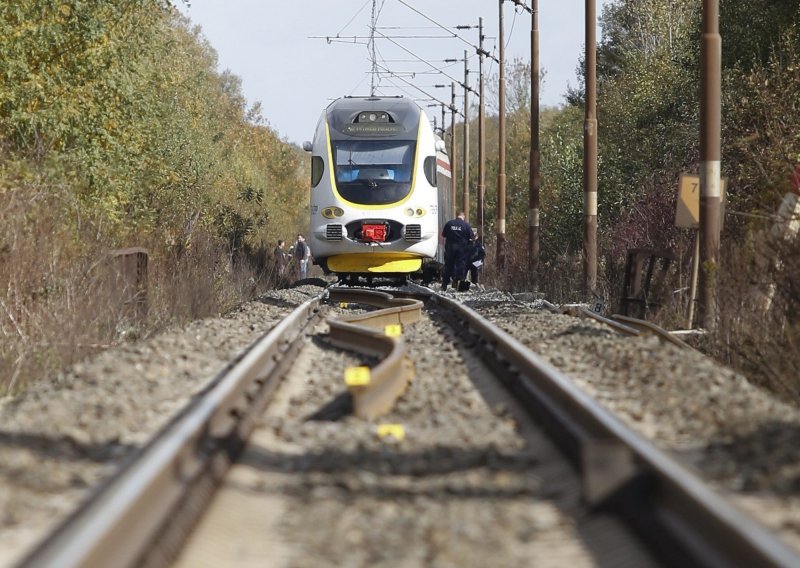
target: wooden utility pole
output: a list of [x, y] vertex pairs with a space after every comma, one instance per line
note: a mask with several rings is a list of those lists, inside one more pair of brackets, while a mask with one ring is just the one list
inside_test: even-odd
[[469, 152], [469, 102], [469, 83], [468, 54], [466, 50], [464, 52], [464, 86], [464, 142], [463, 146], [464, 150], [463, 167], [464, 176], [463, 183], [462, 207], [468, 222], [470, 215], [469, 186], [469, 163], [470, 159]]
[[597, 159], [596, 81], [596, 0], [586, 0], [585, 19], [585, 111], [584, 134], [584, 229], [584, 291], [588, 296], [595, 292], [597, 281]]
[[484, 240], [484, 212], [485, 190], [485, 138], [486, 134], [485, 129], [485, 97], [484, 74], [483, 70], [485, 53], [484, 44], [483, 18], [479, 17], [479, 105], [478, 128], [478, 175], [477, 198], [477, 227], [479, 239]]
[[704, 328], [710, 331], [716, 330], [717, 315], [716, 276], [719, 259], [721, 222], [720, 215], [721, 193], [721, 64], [722, 41], [719, 31], [719, 0], [703, 0], [703, 31], [701, 49], [701, 93], [700, 116], [701, 123], [700, 142], [700, 209], [699, 221], [701, 262], [700, 281], [701, 292], [699, 298], [698, 312]]
[[538, 291], [538, 278], [540, 247], [540, 194], [541, 182], [540, 159], [540, 74], [539, 49], [538, 0], [533, 0], [531, 12], [532, 19], [531, 44], [531, 134], [529, 169], [529, 212], [528, 219], [529, 269], [531, 283], [534, 289]]
[[450, 219], [455, 218], [457, 211], [457, 148], [456, 125], [456, 116], [457, 112], [456, 105], [456, 85], [454, 81], [451, 84], [451, 103], [450, 107], [451, 115], [451, 148], [450, 157], [452, 178], [451, 179], [451, 206]]
[[506, 233], [505, 229], [506, 217], [506, 194], [505, 117], [506, 108], [505, 93], [505, 45], [503, 11], [503, 0], [499, 0], [499, 105], [498, 128], [498, 143], [499, 147], [498, 162], [497, 199], [497, 220], [496, 227], [497, 249], [497, 267], [502, 270], [505, 266], [505, 247]]

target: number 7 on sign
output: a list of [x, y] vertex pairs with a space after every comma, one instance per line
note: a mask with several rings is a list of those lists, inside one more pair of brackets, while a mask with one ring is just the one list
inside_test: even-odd
[[[698, 175], [684, 174], [680, 176], [675, 222], [675, 226], [679, 228], [690, 228], [697, 229], [699, 226], [699, 189], [700, 181]], [[726, 180], [722, 178], [722, 192], [723, 204], [725, 199]], [[724, 217], [724, 208], [721, 213]]]

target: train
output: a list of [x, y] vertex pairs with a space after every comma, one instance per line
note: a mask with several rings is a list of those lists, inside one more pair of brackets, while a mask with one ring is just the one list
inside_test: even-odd
[[381, 277], [418, 277], [431, 281], [443, 263], [443, 249], [440, 236], [442, 226], [452, 214], [451, 169], [444, 142], [437, 136], [425, 111], [413, 101], [405, 98], [380, 96], [356, 97], [349, 96], [334, 100], [323, 112], [318, 122], [312, 142], [305, 142], [302, 148], [311, 154], [310, 206], [310, 244], [314, 261], [327, 275], [332, 273], [344, 278]]

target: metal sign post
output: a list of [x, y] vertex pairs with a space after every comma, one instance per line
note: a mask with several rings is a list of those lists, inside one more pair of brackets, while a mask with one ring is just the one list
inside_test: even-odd
[[[696, 175], [684, 174], [680, 176], [675, 222], [676, 228], [687, 228], [695, 231], [693, 242], [692, 270], [690, 283], [689, 300], [685, 325], [686, 329], [692, 329], [693, 325], [697, 298], [697, 291], [700, 263], [700, 236], [699, 232], [700, 220], [700, 177]], [[721, 182], [722, 203], [724, 212], [724, 203], [726, 184], [726, 179], [722, 177]], [[725, 216], [721, 214], [721, 219]]]

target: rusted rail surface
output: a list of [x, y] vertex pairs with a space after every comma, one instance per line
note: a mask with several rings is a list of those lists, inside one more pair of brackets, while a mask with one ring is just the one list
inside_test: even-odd
[[245, 442], [267, 400], [299, 349], [303, 329], [317, 319], [321, 295], [304, 303], [250, 348], [242, 357], [220, 373], [204, 395], [191, 404], [175, 419], [125, 467], [102, 487], [77, 511], [23, 561], [23, 567], [124, 567], [148, 563], [142, 554], [152, 554], [153, 544], [175, 527], [175, 512], [195, 488], [206, 486], [222, 478], [233, 457]]
[[675, 566], [732, 566], [787, 567], [800, 565], [800, 557], [764, 527], [726, 502], [699, 478], [635, 433], [582, 391], [568, 378], [512, 337], [467, 307], [445, 296], [429, 290], [430, 297], [459, 323], [458, 329], [467, 329], [478, 341], [474, 342], [484, 350], [483, 360], [494, 367], [507, 386], [534, 417], [544, 425], [565, 455], [581, 473], [584, 481], [584, 498], [595, 507], [614, 512], [623, 517], [660, 558]]
[[423, 302], [412, 298], [397, 298], [388, 293], [374, 290], [341, 288], [331, 288], [329, 301], [363, 304], [380, 308], [368, 313], [345, 316], [329, 321], [331, 342], [337, 346], [378, 356], [382, 360], [370, 370], [368, 380], [360, 384], [347, 385], [353, 401], [353, 414], [359, 417], [369, 419], [377, 417], [389, 411], [397, 398], [402, 395], [413, 377], [413, 364], [406, 351], [405, 343], [401, 336], [393, 337], [385, 333], [386, 326], [397, 324], [403, 325], [419, 321]]
[[621, 315], [612, 315], [611, 319], [625, 325], [639, 330], [645, 332], [657, 335], [661, 340], [685, 349], [695, 349], [688, 344], [668, 331], [653, 323], [648, 321]]
[[640, 331], [635, 328], [602, 316], [597, 313], [592, 311], [585, 307], [579, 306], [570, 306], [562, 310], [562, 313], [576, 317], [593, 319], [610, 327], [621, 334], [632, 336], [638, 336]]
[[663, 328], [651, 322], [645, 320], [617, 314], [607, 317], [598, 314], [585, 307], [572, 306], [562, 310], [563, 313], [576, 317], [589, 318], [604, 324], [624, 335], [637, 336], [643, 332], [656, 335], [661, 340], [672, 344], [678, 347], [686, 349], [694, 349], [689, 345]]

